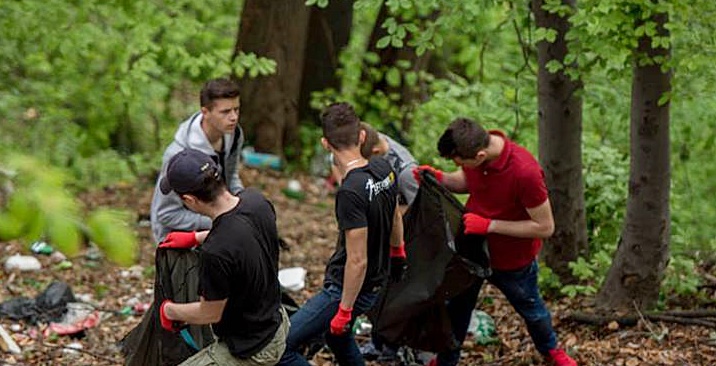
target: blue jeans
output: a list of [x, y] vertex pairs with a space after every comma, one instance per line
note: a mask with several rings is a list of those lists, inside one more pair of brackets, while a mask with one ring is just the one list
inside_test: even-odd
[[[324, 334], [326, 342], [333, 352], [339, 364], [345, 366], [365, 364], [362, 356], [356, 343], [352, 331], [339, 336], [332, 335], [329, 330], [331, 320], [336, 313], [341, 299], [342, 289], [334, 285], [330, 285], [310, 299], [294, 314], [290, 318], [291, 326], [286, 343], [286, 350], [278, 365], [309, 366], [308, 362], [298, 351], [299, 347]], [[361, 292], [354, 303], [351, 324], [351, 329], [356, 318], [373, 307], [378, 297], [378, 291]]]
[[[519, 315], [524, 319], [529, 333], [538, 351], [543, 355], [547, 355], [549, 350], [556, 348], [557, 340], [555, 332], [552, 326], [551, 315], [540, 296], [537, 284], [538, 265], [536, 261], [525, 267], [514, 271], [504, 271], [494, 270], [488, 281], [494, 285], [503, 293]], [[464, 341], [473, 310], [483, 281], [479, 280], [467, 290], [448, 302], [448, 310], [452, 324], [453, 332], [460, 345]], [[459, 349], [438, 353], [438, 366], [456, 366], [460, 357], [460, 347]]]

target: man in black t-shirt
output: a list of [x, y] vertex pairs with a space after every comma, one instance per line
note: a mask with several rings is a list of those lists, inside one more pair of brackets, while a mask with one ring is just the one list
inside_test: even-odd
[[[352, 107], [346, 103], [338, 103], [328, 107], [321, 115], [323, 130], [322, 145], [331, 151], [343, 177], [342, 183], [336, 194], [335, 209], [339, 232], [336, 250], [328, 262], [322, 291], [307, 301], [300, 310], [291, 317], [291, 327], [287, 341], [286, 350], [279, 365], [309, 365], [298, 351], [300, 346], [325, 333], [326, 341], [341, 366], [364, 365], [363, 358], [355, 342], [351, 328], [356, 317], [372, 308], [382, 287], [386, 284], [388, 278], [391, 246], [399, 247], [402, 236], [402, 225], [396, 209], [397, 199], [397, 179], [389, 164], [383, 159], [367, 160], [360, 155], [360, 144], [365, 138], [365, 132], [360, 130], [360, 122]], [[398, 234], [392, 236], [394, 229]]]
[[[247, 189], [235, 196], [230, 193], [221, 179], [219, 168], [209, 156], [197, 150], [185, 149], [173, 157], [167, 165], [167, 174], [159, 183], [164, 194], [175, 191], [186, 207], [196, 212], [212, 218], [212, 227], [200, 248], [200, 271], [199, 288], [200, 302], [181, 304], [166, 300], [160, 305], [160, 318], [162, 327], [169, 331], [176, 331], [184, 324], [211, 324], [218, 341], [186, 360], [182, 365], [275, 365], [284, 351], [289, 322], [286, 313], [280, 303], [280, 291], [277, 274], [279, 245], [274, 207], [255, 189]], [[176, 248], [178, 244], [170, 242], [159, 245]]]

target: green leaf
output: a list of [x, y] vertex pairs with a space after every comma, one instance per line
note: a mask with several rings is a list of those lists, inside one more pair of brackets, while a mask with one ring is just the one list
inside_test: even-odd
[[393, 67], [392, 67], [390, 68], [389, 68], [385, 75], [386, 80], [389, 86], [393, 87], [397, 87], [400, 86], [401, 81], [401, 77], [400, 72], [397, 68]]
[[129, 216], [119, 211], [107, 209], [101, 209], [92, 213], [88, 219], [87, 223], [92, 241], [101, 249], [104, 251], [109, 259], [121, 265], [126, 266], [132, 265], [135, 261], [135, 255], [138, 251], [138, 246], [136, 238], [130, 230], [128, 226]]
[[391, 36], [388, 35], [381, 38], [377, 41], [376, 46], [378, 49], [382, 49], [387, 47], [390, 44], [391, 40]]

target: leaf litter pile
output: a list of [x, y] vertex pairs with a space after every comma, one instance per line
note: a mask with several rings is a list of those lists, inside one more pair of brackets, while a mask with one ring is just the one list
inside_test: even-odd
[[[105, 260], [97, 251], [88, 248], [63, 262], [55, 255], [35, 255], [42, 264], [42, 270], [30, 272], [0, 271], [0, 303], [20, 297], [34, 298], [53, 282], [62, 281], [68, 284], [78, 301], [90, 303], [98, 310], [100, 322], [73, 336], [59, 335], [42, 322], [35, 325], [5, 318], [0, 320], [0, 325], [21, 349], [20, 355], [0, 351], [0, 365], [116, 365], [124, 363], [117, 342], [140, 321], [143, 305], [151, 303], [154, 277], [154, 246], [148, 220], [152, 191], [152, 181], [131, 186], [117, 186], [84, 194], [80, 198], [88, 208], [107, 206], [129, 210], [135, 214], [133, 224], [140, 241], [137, 265], [129, 268], [119, 267]], [[612, 321], [602, 325], [589, 325], [568, 320], [568, 315], [578, 311], [588, 313], [594, 307], [590, 298], [551, 298], [545, 295], [562, 346], [582, 365], [716, 365], [716, 328], [706, 325], [663, 322], [647, 317], [638, 318], [634, 326], [624, 326]], [[289, 177], [301, 183], [303, 194], [298, 198], [285, 194], [289, 179], [288, 174], [244, 168], [241, 172], [244, 183], [260, 188], [276, 207], [280, 234], [291, 249], [281, 252], [280, 267], [304, 267], [307, 271], [305, 288], [291, 294], [299, 305], [321, 288], [326, 261], [334, 249], [337, 231], [333, 208], [333, 196], [320, 179], [304, 175]], [[545, 365], [535, 349], [520, 318], [496, 289], [486, 284], [480, 296], [479, 307], [492, 317], [496, 323], [498, 340], [487, 345], [479, 345], [470, 338], [464, 342], [461, 365]], [[18, 242], [10, 242], [0, 245], [0, 261], [14, 254], [34, 255]], [[318, 366], [335, 365], [330, 351], [324, 348], [314, 356], [312, 363]], [[702, 290], [712, 292], [707, 295], [714, 299], [713, 285]], [[668, 306], [689, 308], [683, 304], [675, 303]], [[714, 309], [714, 303], [701, 306]], [[368, 339], [358, 335], [359, 343]]]

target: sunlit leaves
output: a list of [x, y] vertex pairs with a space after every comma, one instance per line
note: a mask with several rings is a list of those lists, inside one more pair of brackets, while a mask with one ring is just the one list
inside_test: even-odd
[[134, 235], [128, 226], [131, 222], [131, 215], [119, 211], [104, 209], [93, 212], [88, 219], [87, 224], [91, 234], [91, 238], [97, 245], [107, 256], [111, 260], [121, 265], [128, 266], [134, 262], [138, 247], [136, 239]]

